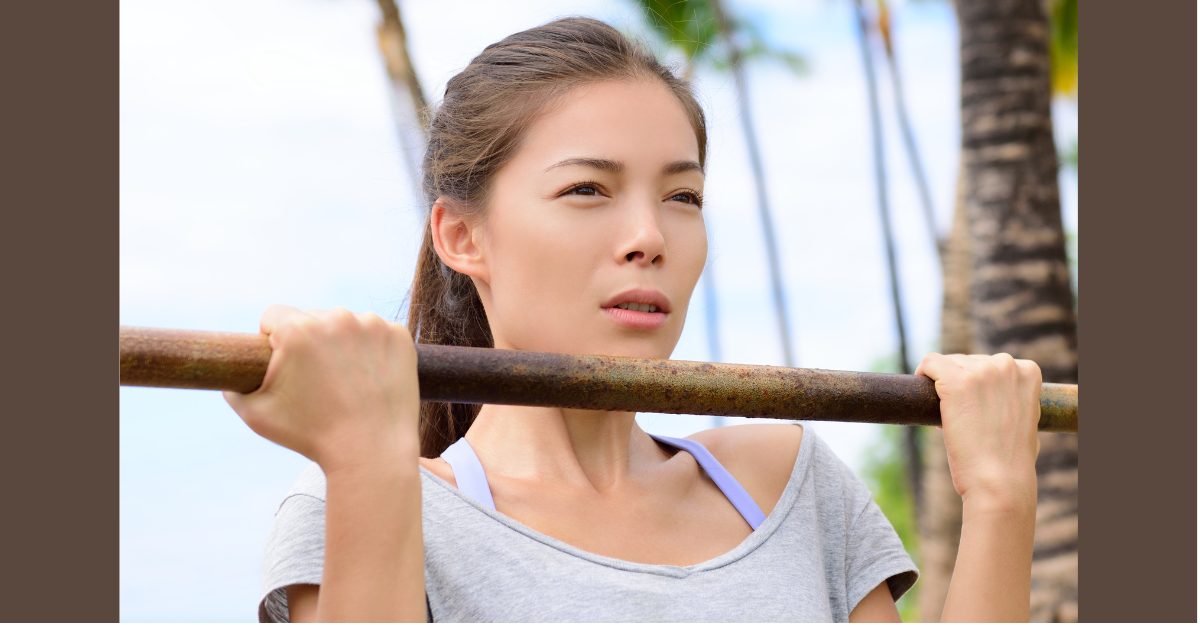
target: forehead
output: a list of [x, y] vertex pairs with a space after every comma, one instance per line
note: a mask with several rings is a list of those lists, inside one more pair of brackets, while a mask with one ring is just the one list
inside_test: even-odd
[[562, 100], [541, 116], [529, 129], [518, 158], [534, 165], [540, 162], [553, 162], [582, 155], [618, 160], [636, 166], [640, 164], [660, 167], [663, 163], [684, 160], [698, 160], [699, 148], [695, 131], [681, 102], [664, 84], [650, 79], [605, 82], [581, 86], [567, 93]]

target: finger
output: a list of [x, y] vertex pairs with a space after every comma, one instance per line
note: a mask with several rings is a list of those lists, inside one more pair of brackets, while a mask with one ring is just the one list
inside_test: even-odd
[[955, 360], [953, 356], [947, 356], [935, 352], [927, 355], [918, 367], [915, 373], [918, 375], [924, 375], [936, 381], [961, 369], [961, 365]]
[[1024, 359], [1016, 359], [1016, 364], [1022, 373], [1022, 376], [1036, 381], [1040, 384], [1042, 380], [1042, 374], [1039, 366], [1035, 361]]
[[222, 391], [222, 395], [226, 401], [234, 411], [240, 414], [240, 410], [245, 404], [244, 394], [233, 391]]
[[389, 328], [388, 322], [374, 312], [366, 312], [364, 313], [352, 313], [362, 326], [379, 330]]
[[269, 335], [273, 333], [283, 319], [293, 315], [302, 314], [297, 308], [284, 305], [275, 304], [268, 307], [263, 314], [260, 323], [260, 331], [264, 334]]
[[963, 369], [970, 369], [974, 367], [978, 364], [978, 359], [977, 359], [970, 355], [958, 354], [954, 354], [947, 357]]
[[994, 368], [1011, 380], [1018, 381], [1020, 380], [1021, 371], [1014, 358], [1009, 353], [998, 353], [989, 357], [987, 360]]

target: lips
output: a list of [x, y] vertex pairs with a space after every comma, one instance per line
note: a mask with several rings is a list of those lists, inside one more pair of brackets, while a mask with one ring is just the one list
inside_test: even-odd
[[661, 327], [665, 324], [671, 309], [670, 303], [667, 297], [659, 291], [647, 289], [636, 289], [626, 291], [611, 298], [601, 307], [607, 315], [620, 325], [635, 329], [655, 329]]

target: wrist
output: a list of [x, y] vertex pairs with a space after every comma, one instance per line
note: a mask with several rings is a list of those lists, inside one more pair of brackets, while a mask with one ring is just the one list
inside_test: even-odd
[[365, 433], [361, 435], [351, 435], [331, 436], [318, 457], [314, 458], [327, 476], [332, 473], [386, 472], [391, 473], [393, 469], [416, 473], [419, 456], [419, 441], [415, 432], [410, 434], [396, 431], [379, 433]]
[[1015, 518], [1032, 517], [1036, 511], [1037, 499], [1036, 475], [1030, 478], [988, 482], [977, 486], [962, 494], [964, 522], [970, 517], [998, 517]]

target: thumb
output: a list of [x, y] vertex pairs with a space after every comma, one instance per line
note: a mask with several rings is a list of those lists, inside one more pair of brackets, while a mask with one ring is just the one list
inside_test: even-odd
[[234, 411], [240, 415], [242, 415], [247, 403], [247, 395], [233, 391], [223, 391], [222, 394], [226, 401]]
[[922, 361], [915, 371], [915, 375], [924, 375], [936, 381], [963, 368], [953, 358], [939, 353], [934, 352], [928, 354]]

